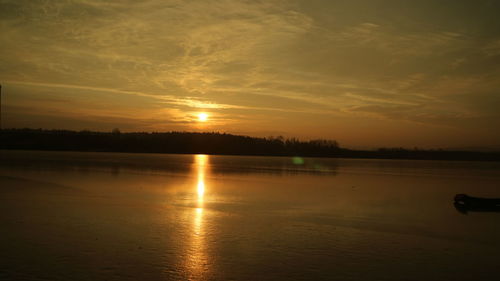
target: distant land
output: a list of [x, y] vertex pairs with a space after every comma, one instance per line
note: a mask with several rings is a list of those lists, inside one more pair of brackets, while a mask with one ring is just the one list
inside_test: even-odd
[[116, 129], [110, 132], [31, 129], [1, 129], [0, 134], [0, 149], [34, 150], [70, 151], [109, 152], [151, 153], [188, 154], [210, 154], [233, 155], [321, 157], [344, 158], [402, 159], [441, 160], [497, 161], [500, 161], [500, 152], [466, 151], [436, 149], [434, 150], [395, 148], [381, 148], [374, 150], [358, 150], [343, 148], [334, 140], [317, 140], [303, 141], [293, 138], [286, 139], [282, 137], [259, 138], [215, 132], [131, 132], [123, 133]]

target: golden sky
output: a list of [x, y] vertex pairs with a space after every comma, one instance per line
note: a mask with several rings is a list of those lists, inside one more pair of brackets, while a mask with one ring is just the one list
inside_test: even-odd
[[[500, 1], [409, 1], [391, 0], [342, 1], [328, 0], [266, 1], [124, 0], [109, 1], [93, 0], [38, 1], [28, 0], [0, 0], [0, 82], [2, 86], [2, 127], [85, 129], [108, 131], [116, 127], [124, 131], [215, 131], [256, 136], [280, 135], [305, 139], [323, 138], [336, 139], [343, 147], [407, 146], [434, 147], [500, 147]], [[202, 112], [209, 114], [207, 122], [199, 122], [197, 115]]]

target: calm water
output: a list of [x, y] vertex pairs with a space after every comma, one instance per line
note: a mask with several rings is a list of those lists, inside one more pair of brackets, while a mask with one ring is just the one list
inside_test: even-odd
[[500, 213], [486, 212], [459, 213], [453, 206], [453, 197], [457, 192], [486, 197], [500, 197], [500, 163], [295, 158], [222, 156], [0, 151], [0, 279], [13, 280], [493, 280], [500, 274]]

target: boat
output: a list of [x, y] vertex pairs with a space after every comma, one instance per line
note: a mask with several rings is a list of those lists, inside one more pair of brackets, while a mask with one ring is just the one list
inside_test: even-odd
[[474, 197], [464, 194], [456, 194], [454, 198], [454, 205], [456, 209], [460, 212], [465, 214], [470, 211], [477, 212], [500, 212], [500, 198], [486, 198]]

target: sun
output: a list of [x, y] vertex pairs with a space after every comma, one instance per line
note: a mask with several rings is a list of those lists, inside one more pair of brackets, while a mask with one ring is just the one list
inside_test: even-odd
[[206, 113], [199, 113], [198, 116], [198, 121], [202, 122], [206, 122], [208, 118], [208, 114]]

